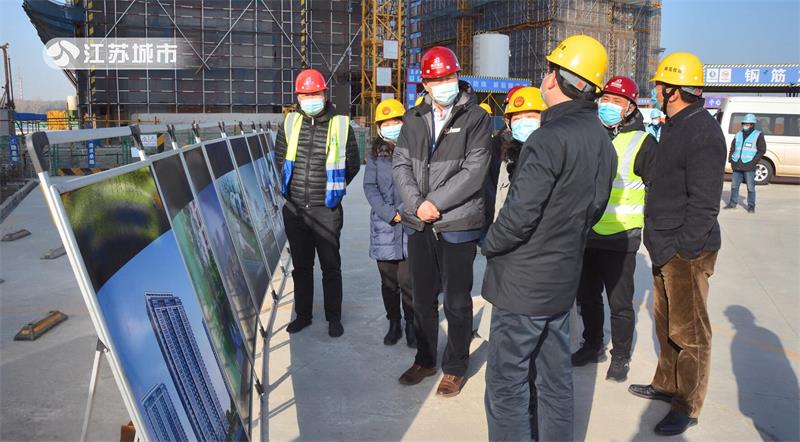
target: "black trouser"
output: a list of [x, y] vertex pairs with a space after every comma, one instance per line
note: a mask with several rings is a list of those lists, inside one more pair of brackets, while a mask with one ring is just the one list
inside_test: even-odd
[[[487, 358], [485, 404], [489, 434], [489, 440], [530, 441], [533, 435], [528, 410], [531, 394], [536, 394], [539, 441], [572, 441], [574, 405], [569, 332], [569, 311], [553, 316], [536, 317], [516, 314], [494, 306]], [[536, 389], [530, 389], [530, 381], [535, 376]]]
[[604, 340], [603, 328], [604, 323], [603, 291], [605, 287], [610, 310], [611, 326], [612, 355], [627, 358], [631, 356], [632, 339], [635, 326], [635, 317], [633, 307], [634, 283], [634, 275], [636, 263], [636, 252], [624, 252], [587, 248], [584, 253], [583, 266], [577, 300], [584, 327], [583, 337], [586, 345], [598, 349], [602, 348]]
[[473, 281], [473, 262], [476, 252], [476, 241], [454, 244], [435, 237], [430, 225], [426, 225], [424, 231], [415, 233], [409, 237], [408, 247], [413, 293], [413, 302], [415, 317], [414, 325], [418, 346], [415, 363], [426, 368], [436, 367], [439, 325], [438, 306], [438, 293], [444, 291], [444, 306], [445, 316], [448, 322], [447, 343], [442, 362], [442, 369], [445, 373], [458, 376], [464, 376], [467, 369], [473, 321], [471, 292]]
[[409, 265], [407, 260], [398, 260], [386, 261], [378, 260], [377, 264], [381, 277], [381, 288], [383, 301], [387, 315], [387, 319], [392, 320], [401, 320], [401, 303], [402, 307], [403, 315], [407, 321], [413, 321], [414, 313], [413, 309], [412, 292], [409, 270]]
[[325, 314], [327, 321], [341, 321], [342, 287], [340, 245], [340, 235], [343, 225], [343, 210], [341, 204], [333, 210], [323, 206], [304, 208], [287, 201], [283, 209], [284, 224], [293, 262], [294, 305], [297, 318], [311, 320], [314, 294], [314, 278], [313, 274], [315, 253], [318, 255], [323, 275], [323, 283]]

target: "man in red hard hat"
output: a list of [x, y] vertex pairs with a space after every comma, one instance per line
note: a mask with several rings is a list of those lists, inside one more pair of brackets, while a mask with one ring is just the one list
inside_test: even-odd
[[463, 387], [468, 364], [473, 318], [471, 294], [473, 278], [472, 268], [477, 246], [485, 222], [483, 185], [488, 170], [492, 128], [489, 114], [479, 107], [477, 99], [467, 82], [459, 81], [460, 66], [454, 52], [444, 47], [432, 47], [421, 58], [421, 76], [427, 93], [421, 103], [407, 112], [394, 154], [394, 179], [404, 204], [403, 223], [409, 233], [408, 250], [412, 280], [417, 352], [414, 363], [399, 379], [401, 384], [413, 385], [436, 373], [439, 322], [438, 313], [438, 294], [444, 291], [444, 309], [448, 324], [448, 339], [442, 362], [443, 377], [437, 390], [438, 395], [448, 397], [457, 395]]
[[343, 224], [343, 212], [341, 201], [346, 192], [346, 187], [359, 171], [360, 165], [357, 142], [347, 115], [338, 115], [332, 103], [327, 98], [325, 80], [321, 73], [314, 69], [306, 69], [299, 73], [294, 84], [300, 111], [288, 113], [278, 133], [276, 144], [276, 159], [282, 175], [282, 191], [286, 200], [283, 212], [285, 228], [290, 247], [294, 269], [292, 273], [294, 284], [296, 317], [287, 327], [288, 333], [296, 333], [311, 324], [314, 286], [313, 273], [315, 253], [322, 267], [325, 314], [331, 338], [343, 335], [341, 319], [342, 288], [340, 246], [340, 235]]
[[571, 357], [572, 366], [580, 366], [605, 360], [603, 328], [604, 318], [603, 293], [605, 289], [611, 314], [611, 362], [606, 377], [609, 381], [622, 382], [627, 380], [636, 318], [633, 307], [634, 277], [638, 250], [641, 244], [641, 234], [644, 222], [645, 181], [650, 154], [657, 146], [657, 141], [645, 131], [643, 118], [637, 107], [638, 87], [633, 79], [617, 75], [607, 82], [598, 101], [598, 116], [608, 132], [618, 157], [617, 168], [608, 203], [600, 221], [593, 226], [589, 233], [583, 257], [583, 265], [577, 299], [584, 327], [582, 347]]

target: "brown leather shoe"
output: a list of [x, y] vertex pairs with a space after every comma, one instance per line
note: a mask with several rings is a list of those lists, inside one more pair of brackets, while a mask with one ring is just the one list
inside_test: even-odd
[[438, 370], [434, 367], [427, 368], [416, 364], [413, 364], [410, 368], [403, 373], [399, 379], [399, 382], [404, 385], [415, 385], [419, 383], [427, 377], [435, 375]]
[[443, 397], [447, 398], [455, 396], [459, 394], [464, 385], [466, 380], [465, 377], [461, 377], [453, 375], [448, 374], [444, 374], [444, 375], [438, 386], [436, 394]]

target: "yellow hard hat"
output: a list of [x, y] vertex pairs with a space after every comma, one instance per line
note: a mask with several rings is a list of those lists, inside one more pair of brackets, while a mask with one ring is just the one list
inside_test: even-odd
[[519, 89], [513, 93], [509, 100], [504, 112], [504, 115], [526, 111], [544, 111], [547, 107], [541, 96], [540, 88], [527, 86]]
[[550, 62], [576, 74], [599, 88], [603, 88], [605, 76], [608, 66], [608, 55], [603, 45], [595, 39], [586, 35], [573, 35], [562, 41], [545, 59]]
[[677, 52], [667, 55], [658, 65], [655, 74], [651, 80], [665, 83], [676, 86], [683, 86], [704, 87], [704, 75], [702, 61], [696, 56], [687, 52]]
[[479, 103], [481, 104], [479, 106], [483, 109], [490, 115], [492, 115], [492, 111], [490, 105], [487, 103]]
[[376, 123], [387, 120], [397, 118], [401, 118], [405, 112], [405, 110], [401, 102], [395, 99], [386, 99], [379, 103], [376, 108], [374, 122]]

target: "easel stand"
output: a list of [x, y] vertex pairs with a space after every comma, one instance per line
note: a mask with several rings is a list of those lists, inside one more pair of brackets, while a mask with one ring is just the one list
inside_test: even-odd
[[[108, 349], [99, 338], [96, 343], [96, 348], [91, 372], [87, 398], [81, 433], [80, 442], [86, 442], [93, 411], [94, 399], [103, 360], [108, 357]], [[135, 441], [141, 441], [138, 432]]]

